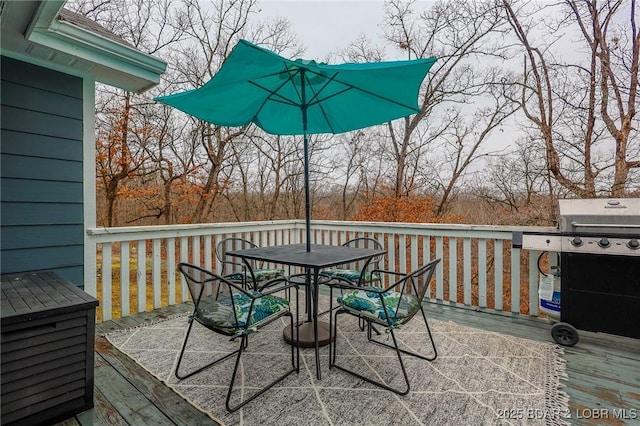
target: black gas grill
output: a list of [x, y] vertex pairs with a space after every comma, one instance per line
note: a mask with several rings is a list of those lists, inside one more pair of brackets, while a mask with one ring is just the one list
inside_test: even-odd
[[608, 333], [640, 339], [640, 199], [567, 199], [559, 201], [560, 222], [557, 231], [545, 233], [524, 232], [520, 235], [514, 235], [514, 246], [521, 242], [521, 248], [558, 252], [560, 256], [561, 298], [561, 321], [583, 330]]

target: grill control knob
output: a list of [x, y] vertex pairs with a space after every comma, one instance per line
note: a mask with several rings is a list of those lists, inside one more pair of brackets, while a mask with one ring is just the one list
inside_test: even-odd
[[603, 248], [606, 248], [610, 246], [610, 242], [609, 242], [608, 238], [604, 237], [603, 238], [602, 237], [598, 243], [599, 246]]
[[583, 241], [582, 240], [578, 235], [571, 240], [571, 244], [574, 246], [578, 247], [583, 245]]
[[640, 248], [640, 242], [639, 240], [634, 238], [635, 239], [631, 239], [627, 244], [627, 246], [631, 249], [636, 249]]

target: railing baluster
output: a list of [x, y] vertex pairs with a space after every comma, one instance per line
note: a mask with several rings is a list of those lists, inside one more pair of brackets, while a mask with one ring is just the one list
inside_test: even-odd
[[137, 306], [137, 312], [146, 312], [146, 240], [138, 240], [137, 249]]
[[449, 300], [454, 303], [457, 303], [457, 238], [451, 236], [449, 239]]
[[[180, 240], [180, 262], [189, 262], [188, 239], [188, 237], [182, 237]], [[186, 281], [182, 273], [180, 275], [181, 287], [182, 300], [185, 301], [189, 300], [188, 297], [188, 287]]]
[[[441, 260], [436, 267], [436, 298], [439, 300], [444, 301], [444, 272], [443, 263]], [[436, 236], [436, 258], [444, 259], [444, 251], [443, 236]]]
[[153, 297], [153, 303], [154, 309], [162, 306], [161, 299], [161, 277], [162, 273], [161, 264], [161, 239], [153, 239], [152, 244], [152, 283], [153, 287], [152, 291]]
[[124, 317], [131, 315], [130, 306], [130, 250], [129, 241], [122, 241], [120, 245], [120, 284], [121, 282], [120, 294], [121, 316]]
[[388, 259], [389, 265], [388, 269], [392, 271], [397, 270], [396, 262], [396, 258], [395, 241], [394, 234], [388, 234], [387, 236], [388, 244], [387, 248], [388, 252]]
[[101, 267], [102, 275], [102, 318], [104, 322], [112, 319], [112, 243], [103, 243], [102, 248], [102, 269]]
[[212, 236], [208, 234], [204, 236], [204, 268], [210, 271], [212, 270]]
[[516, 313], [520, 313], [520, 249], [512, 248], [511, 251], [511, 312]]
[[463, 238], [463, 284], [464, 304], [469, 306], [473, 303], [471, 301], [472, 291], [471, 273], [472, 265], [472, 261], [471, 238]]
[[410, 245], [411, 249], [410, 256], [410, 270], [414, 270], [421, 265], [419, 265], [418, 256], [419, 258], [418, 236], [414, 234], [410, 236]]
[[482, 238], [478, 240], [478, 283], [479, 287], [478, 296], [478, 303], [479, 307], [484, 308], [487, 306], [487, 266], [486, 243], [486, 239]]
[[200, 236], [193, 236], [191, 242], [192, 248], [193, 264], [198, 266], [202, 266], [201, 259], [200, 240]]
[[407, 259], [406, 252], [407, 248], [406, 241], [406, 235], [400, 234], [398, 235], [399, 267], [400, 272], [411, 272], [407, 268]]
[[496, 239], [494, 241], [495, 267], [494, 288], [494, 309], [500, 311], [503, 309], [503, 244], [502, 240]]
[[424, 235], [423, 240], [423, 262], [421, 263], [425, 264], [428, 263], [431, 259], [431, 237], [428, 235]]
[[167, 258], [167, 268], [168, 290], [168, 302], [169, 306], [176, 304], [176, 277], [175, 238], [169, 238], [166, 240], [167, 248], [166, 246]]

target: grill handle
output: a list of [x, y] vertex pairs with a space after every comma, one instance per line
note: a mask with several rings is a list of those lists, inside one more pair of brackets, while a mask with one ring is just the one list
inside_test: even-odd
[[574, 222], [571, 222], [571, 226], [578, 228], [581, 227], [607, 228], [629, 228], [640, 229], [640, 224], [599, 224], [601, 223], [594, 224]]

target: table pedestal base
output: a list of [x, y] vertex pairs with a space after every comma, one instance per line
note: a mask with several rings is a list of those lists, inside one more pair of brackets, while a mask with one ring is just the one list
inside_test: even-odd
[[[297, 326], [299, 333], [299, 340], [298, 347], [311, 348], [315, 347], [314, 331], [313, 322], [299, 322]], [[331, 342], [332, 338], [330, 331], [329, 324], [324, 321], [318, 321], [318, 342], [319, 346], [326, 346]], [[293, 336], [292, 333], [291, 326], [286, 326], [283, 332], [283, 339], [289, 344], [294, 344], [295, 333]]]

